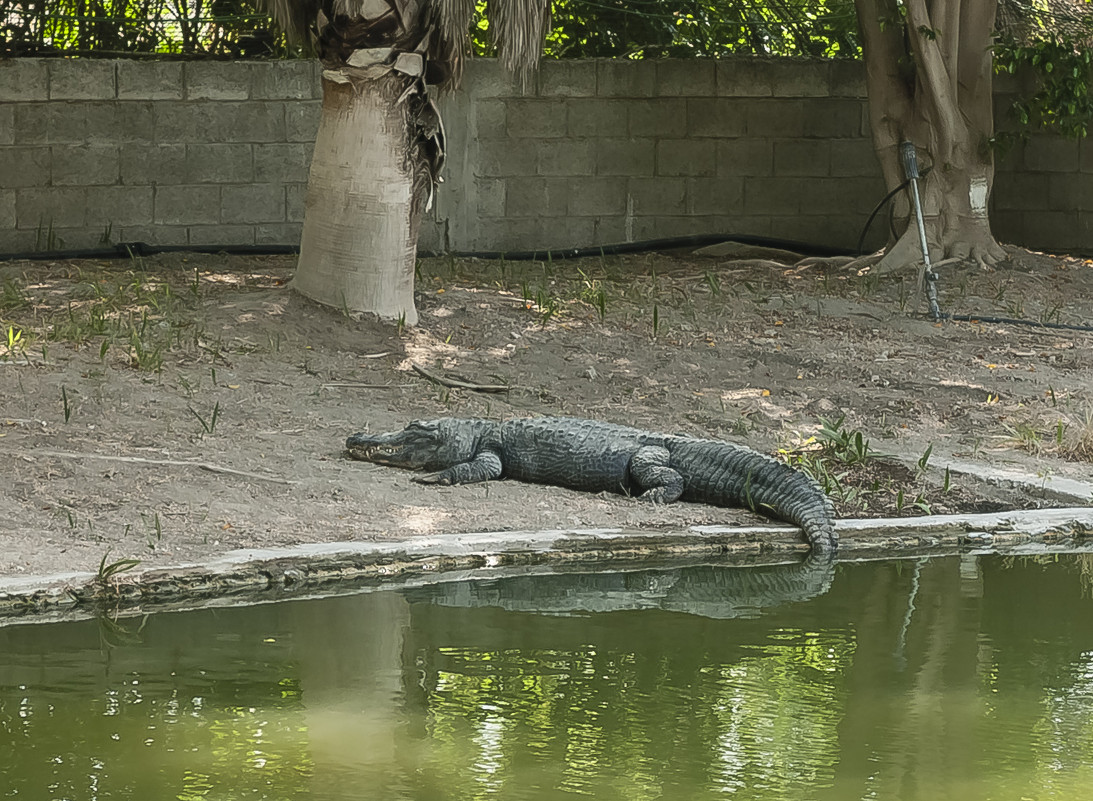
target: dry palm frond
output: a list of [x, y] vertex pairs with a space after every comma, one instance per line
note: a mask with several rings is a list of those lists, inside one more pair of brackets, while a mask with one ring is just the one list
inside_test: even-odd
[[550, 0], [491, 0], [487, 6], [487, 16], [492, 34], [498, 49], [499, 58], [503, 66], [519, 75], [525, 83], [531, 71], [535, 69], [541, 54], [544, 38], [550, 27]]
[[432, 21], [436, 31], [435, 43], [429, 54], [430, 59], [444, 67], [448, 77], [441, 84], [441, 89], [449, 89], [458, 86], [462, 75], [463, 59], [469, 49], [470, 40], [469, 31], [475, 8], [475, 0], [433, 0], [431, 5]]
[[277, 23], [292, 42], [300, 42], [305, 40], [310, 26], [316, 19], [321, 7], [321, 0], [258, 0], [259, 7], [263, 8]]

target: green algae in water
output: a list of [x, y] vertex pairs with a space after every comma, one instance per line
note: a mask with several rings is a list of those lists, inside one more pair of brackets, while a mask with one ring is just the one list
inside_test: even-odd
[[1093, 554], [1040, 557], [970, 557], [839, 565], [835, 571], [812, 568], [698, 568], [469, 582], [324, 599], [121, 619], [0, 627], [0, 799], [414, 799], [806, 799], [1093, 799]]

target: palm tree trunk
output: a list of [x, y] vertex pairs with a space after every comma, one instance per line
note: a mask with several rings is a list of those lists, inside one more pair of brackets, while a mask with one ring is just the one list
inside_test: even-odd
[[324, 72], [322, 113], [310, 170], [299, 264], [293, 286], [301, 293], [321, 303], [353, 312], [367, 312], [412, 326], [417, 320], [413, 289], [417, 234], [429, 191], [415, 191], [415, 133], [410, 102], [397, 102], [411, 85], [407, 77], [393, 70], [374, 78], [355, 76], [352, 69]]

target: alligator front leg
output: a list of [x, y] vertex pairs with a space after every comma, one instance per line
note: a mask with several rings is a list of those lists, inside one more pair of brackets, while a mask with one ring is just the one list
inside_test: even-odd
[[499, 479], [502, 473], [502, 464], [500, 456], [492, 450], [485, 450], [480, 452], [470, 461], [459, 463], [436, 473], [412, 479], [417, 483], [426, 484], [449, 485], [475, 483]]
[[684, 482], [681, 474], [669, 466], [670, 454], [666, 448], [655, 446], [643, 446], [631, 458], [629, 465], [629, 472], [632, 480], [641, 491], [640, 498], [657, 503], [672, 503], [680, 497], [684, 488]]

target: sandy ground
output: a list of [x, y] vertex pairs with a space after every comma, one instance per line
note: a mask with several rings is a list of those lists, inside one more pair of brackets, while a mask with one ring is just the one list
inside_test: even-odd
[[[411, 419], [450, 416], [574, 415], [693, 435], [720, 437], [816, 465], [816, 436], [825, 421], [837, 444], [823, 461], [841, 516], [905, 515], [1050, 504], [1035, 492], [999, 491], [937, 470], [946, 458], [1026, 472], [1047, 487], [1058, 478], [1090, 479], [1093, 450], [1093, 334], [1004, 323], [926, 321], [914, 278], [880, 277], [836, 264], [782, 265], [754, 252], [709, 256], [677, 252], [548, 262], [422, 259], [418, 279], [421, 324], [411, 330], [355, 319], [300, 298], [288, 286], [292, 258], [173, 255], [127, 261], [9, 262], [0, 265], [0, 577], [94, 570], [105, 560], [138, 559], [144, 567], [194, 562], [237, 548], [351, 540], [404, 539], [418, 534], [579, 527], [664, 527], [756, 520], [748, 512], [685, 504], [657, 507], [627, 499], [507, 482], [445, 488], [414, 485], [409, 473], [348, 460], [341, 447], [350, 432], [398, 429]], [[997, 270], [947, 265], [940, 284], [946, 312], [1082, 324], [1093, 322], [1093, 261], [1015, 251]], [[415, 363], [445, 378], [508, 387], [503, 393], [440, 386], [413, 370]], [[867, 459], [853, 464], [868, 439]]]

